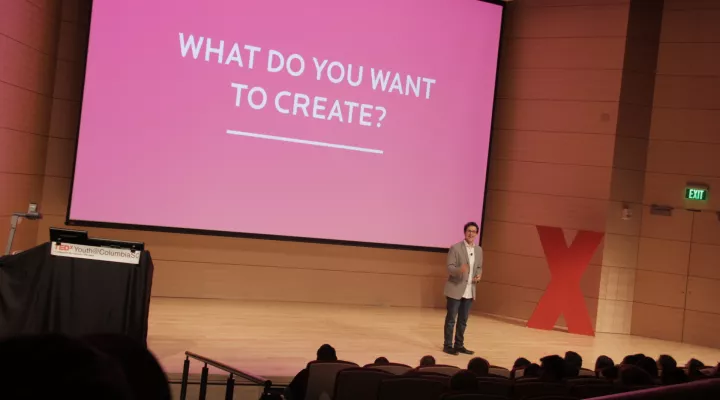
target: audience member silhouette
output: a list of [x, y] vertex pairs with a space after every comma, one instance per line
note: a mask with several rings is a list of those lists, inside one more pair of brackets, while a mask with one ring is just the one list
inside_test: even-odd
[[428, 366], [432, 366], [436, 365], [436, 361], [434, 357], [430, 355], [425, 355], [427, 356], [423, 356], [420, 360], [419, 366], [422, 367]]
[[513, 365], [513, 369], [518, 369], [525, 368], [530, 365], [531, 365], [531, 362], [527, 359], [523, 357], [519, 357], [521, 358], [516, 359]]
[[117, 362], [122, 369], [135, 400], [171, 400], [171, 393], [167, 376], [155, 357], [147, 348], [130, 337], [112, 334], [99, 334], [86, 337], [85, 341]]
[[541, 372], [541, 366], [535, 363], [533, 363], [524, 368], [524, 372], [523, 377], [531, 378], [535, 378], [539, 377]]
[[[304, 400], [306, 393], [309, 374], [308, 368], [306, 367], [297, 374], [286, 388], [285, 393], [285, 398], [291, 400]], [[318, 348], [316, 356], [316, 361], [327, 362], [337, 361], [337, 357], [335, 349], [328, 344], [324, 344]]]
[[624, 358], [621, 364], [626, 365], [635, 365], [641, 359], [645, 357], [645, 355], [643, 354], [637, 354], [633, 355], [629, 355]]
[[596, 375], [600, 377], [600, 371], [601, 371], [606, 368], [611, 367], [615, 365], [613, 360], [609, 357], [604, 355], [600, 355], [597, 359], [595, 363], [595, 367]]
[[675, 359], [672, 357], [668, 355], [662, 354], [664, 355], [660, 355], [657, 361], [658, 368], [663, 371], [670, 370], [671, 370], [677, 367], [677, 363]]
[[687, 374], [690, 379], [695, 379], [704, 377], [704, 374], [702, 374], [701, 369], [705, 367], [704, 363], [696, 359], [692, 358], [686, 363]]
[[451, 377], [450, 382], [450, 390], [458, 392], [474, 392], [478, 390], [477, 375], [469, 370], [460, 370]]
[[489, 372], [490, 365], [488, 361], [483, 358], [479, 357], [474, 357], [476, 358], [471, 359], [468, 364], [467, 369], [473, 372], [476, 376], [480, 377], [484, 376], [488, 376]]
[[582, 366], [583, 361], [581, 356], [577, 353], [573, 351], [567, 351], [564, 358], [566, 365], [566, 377], [577, 377]]
[[664, 368], [661, 377], [661, 383], [664, 385], [671, 385], [678, 384], [687, 383], [691, 380], [689, 378], [683, 369], [676, 367], [667, 367], [669, 368]]
[[122, 368], [110, 357], [81, 340], [51, 334], [49, 335], [19, 336], [0, 341], [0, 398], [5, 399], [42, 400], [51, 399], [94, 400], [98, 399], [111, 400], [129, 400], [134, 399]]
[[376, 365], [388, 365], [390, 364], [389, 360], [385, 357], [380, 357], [376, 358], [373, 364]]
[[648, 372], [641, 368], [635, 365], [621, 365], [619, 373], [620, 382], [625, 385], [632, 386], [648, 386], [654, 384], [654, 380]]
[[638, 361], [636, 365], [644, 370], [649, 373], [651, 377], [655, 380], [659, 377], [657, 363], [655, 360], [649, 357], [646, 357]]
[[608, 381], [613, 382], [618, 380], [619, 378], [619, 367], [614, 365], [607, 367], [603, 368], [600, 372], [600, 377], [605, 379]]
[[540, 366], [540, 380], [548, 382], [554, 382], [561, 381], [565, 378], [567, 369], [566, 361], [558, 355], [551, 355], [542, 358]]
[[524, 372], [520, 374], [516, 373], [518, 372], [516, 371], [523, 370], [528, 366], [531, 364], [529, 360], [523, 357], [518, 358], [514, 361], [511, 371], [511, 378], [514, 378], [524, 376]]

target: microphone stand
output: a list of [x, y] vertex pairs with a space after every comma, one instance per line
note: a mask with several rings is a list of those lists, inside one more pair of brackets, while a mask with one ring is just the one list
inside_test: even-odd
[[15, 234], [18, 224], [21, 218], [25, 218], [29, 220], [37, 220], [41, 219], [41, 215], [35, 211], [31, 213], [14, 213], [11, 217], [11, 227], [7, 244], [4, 255], [10, 255]]

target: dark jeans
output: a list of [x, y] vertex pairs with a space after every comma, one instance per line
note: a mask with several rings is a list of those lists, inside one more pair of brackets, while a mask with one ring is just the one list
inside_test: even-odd
[[455, 342], [454, 347], [459, 348], [464, 347], [464, 334], [466, 327], [470, 309], [473, 299], [462, 298], [461, 300], [457, 300], [447, 297], [447, 312], [445, 321], [444, 336], [444, 347], [453, 347], [452, 336], [453, 338], [453, 330], [457, 317], [457, 327], [455, 331]]

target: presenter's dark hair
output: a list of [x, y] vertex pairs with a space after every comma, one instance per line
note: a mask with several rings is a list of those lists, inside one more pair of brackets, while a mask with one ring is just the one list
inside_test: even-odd
[[477, 223], [473, 222], [469, 222], [464, 225], [464, 229], [463, 232], [467, 232], [468, 228], [472, 226], [474, 226], [479, 233], [479, 227]]

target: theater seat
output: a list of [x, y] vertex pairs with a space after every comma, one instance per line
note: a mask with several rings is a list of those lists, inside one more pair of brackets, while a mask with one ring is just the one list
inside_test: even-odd
[[329, 400], [334, 392], [335, 379], [338, 373], [345, 369], [359, 367], [357, 364], [345, 361], [313, 361], [308, 364], [308, 381], [305, 400]]

